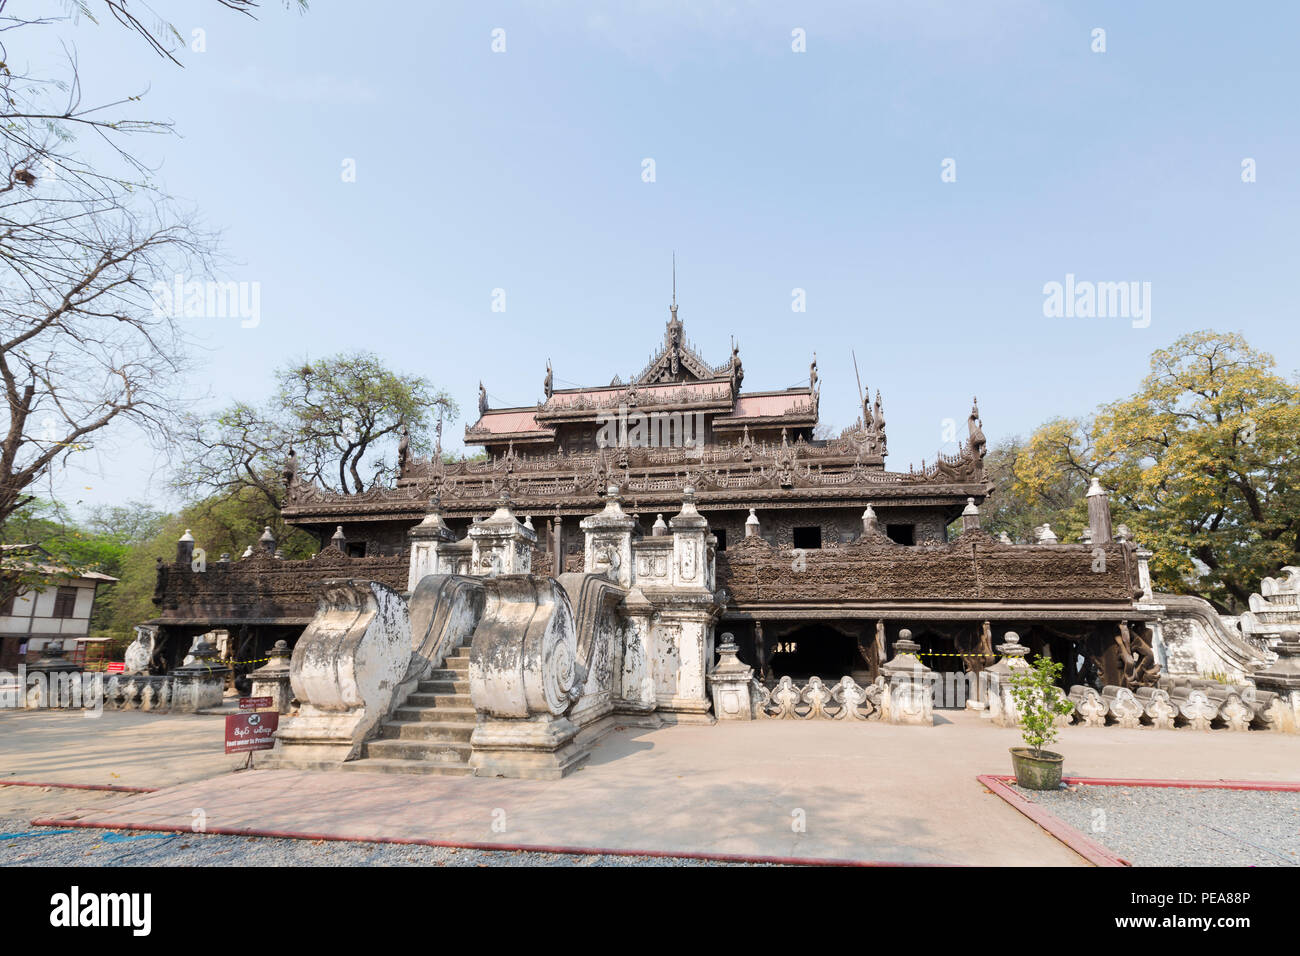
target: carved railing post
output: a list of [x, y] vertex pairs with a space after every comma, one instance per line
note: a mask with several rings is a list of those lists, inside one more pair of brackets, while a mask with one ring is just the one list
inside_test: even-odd
[[410, 568], [408, 579], [407, 590], [412, 592], [423, 577], [439, 572], [438, 553], [440, 545], [455, 541], [454, 535], [443, 519], [439, 500], [436, 496], [431, 499], [425, 518], [408, 532], [411, 541], [410, 556]]
[[536, 533], [526, 528], [518, 521], [510, 507], [509, 496], [503, 492], [499, 506], [490, 517], [473, 525], [469, 530], [472, 547], [471, 574], [478, 576], [492, 576], [530, 573], [532, 548], [536, 543]]
[[606, 493], [604, 510], [583, 520], [579, 524], [585, 535], [584, 568], [585, 573], [602, 574], [624, 587], [631, 587], [634, 579], [631, 540], [635, 521], [623, 511], [618, 485], [610, 485]]
[[750, 686], [754, 670], [739, 660], [737, 647], [732, 633], [725, 633], [719, 649], [720, 661], [708, 676], [708, 680], [712, 696], [714, 714], [720, 720], [753, 720]]

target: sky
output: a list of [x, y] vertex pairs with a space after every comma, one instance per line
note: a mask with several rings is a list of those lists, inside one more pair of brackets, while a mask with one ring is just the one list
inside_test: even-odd
[[[237, 318], [188, 319], [202, 346], [190, 389], [201, 408], [268, 397], [277, 366], [359, 348], [452, 392], [464, 412], [443, 443], [456, 449], [483, 380], [494, 407], [538, 402], [549, 357], [559, 386], [601, 384], [636, 373], [663, 338], [676, 254], [678, 301], [687, 336], [714, 365], [725, 361], [737, 336], [748, 390], [805, 385], [814, 350], [820, 366], [822, 420], [843, 429], [859, 414], [852, 354], [868, 389], [882, 391], [893, 470], [952, 451], [976, 394], [990, 442], [1029, 431], [1053, 416], [1082, 416], [1137, 389], [1152, 351], [1197, 328], [1241, 332], [1291, 376], [1300, 365], [1296, 284], [1300, 158], [1294, 37], [1300, 34], [1300, 6], [1041, 2], [1034, 0], [794, 3], [692, 2], [348, 3], [314, 0], [305, 14], [270, 0], [252, 20], [212, 2], [153, 3], [190, 43], [171, 65], [111, 21], [65, 23], [9, 57], [49, 63], [63, 42], [75, 48], [88, 98], [144, 93], [140, 114], [174, 121], [177, 133], [138, 144], [160, 181], [222, 233], [227, 279], [258, 284], [261, 314], [251, 328]], [[163, 459], [124, 430], [75, 457], [53, 477], [57, 495], [82, 506], [140, 499], [175, 505]], [[1082, 282], [1137, 283], [1143, 314], [1049, 315], [1046, 286]]]

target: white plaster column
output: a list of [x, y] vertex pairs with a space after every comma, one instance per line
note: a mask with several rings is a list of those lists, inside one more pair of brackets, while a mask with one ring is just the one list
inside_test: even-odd
[[423, 577], [438, 573], [438, 553], [440, 544], [454, 542], [454, 534], [445, 523], [442, 517], [439, 499], [435, 496], [431, 500], [425, 517], [420, 524], [408, 531], [411, 540], [410, 561], [407, 590], [412, 592]]
[[500, 505], [490, 517], [473, 525], [468, 531], [472, 545], [471, 574], [478, 576], [529, 574], [531, 570], [531, 551], [536, 542], [536, 533], [519, 522], [510, 507], [508, 494], [502, 493]]
[[709, 586], [708, 522], [696, 509], [693, 487], [685, 488], [681, 512], [669, 522], [673, 539], [673, 551], [669, 587], [659, 600], [660, 618], [653, 632], [653, 662], [659, 713], [677, 722], [713, 723], [706, 674], [711, 664], [714, 626], [719, 609]]

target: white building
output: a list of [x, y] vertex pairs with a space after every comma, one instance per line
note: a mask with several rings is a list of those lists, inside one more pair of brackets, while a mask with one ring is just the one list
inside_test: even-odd
[[20, 662], [36, 660], [49, 640], [62, 640], [69, 658], [78, 653], [78, 644], [84, 646], [89, 640], [89, 626], [98, 586], [118, 579], [98, 572], [73, 570], [53, 563], [49, 554], [37, 545], [0, 545], [5, 565], [40, 579], [41, 584], [29, 586], [0, 607], [0, 670], [14, 671]]

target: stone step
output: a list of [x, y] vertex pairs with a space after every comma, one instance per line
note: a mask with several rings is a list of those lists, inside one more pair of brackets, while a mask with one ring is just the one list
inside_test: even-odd
[[366, 741], [364, 756], [381, 758], [431, 762], [436, 763], [465, 763], [473, 750], [467, 739], [463, 741], [397, 738]]
[[370, 757], [343, 763], [341, 769], [354, 772], [462, 776], [470, 774], [473, 770], [465, 763], [437, 763], [429, 761]]
[[387, 722], [382, 729], [382, 739], [422, 740], [433, 743], [444, 742], [448, 743], [469, 741], [474, 729], [473, 723], [446, 721], [412, 720], [398, 719]]
[[468, 681], [468, 669], [453, 669], [445, 667], [432, 670], [426, 680], [437, 681]]
[[418, 690], [408, 696], [402, 706], [434, 707], [438, 706], [453, 707], [472, 707], [471, 700], [469, 693], [448, 694], [444, 693], [428, 693]]
[[435, 705], [429, 706], [413, 705], [409, 703], [395, 710], [391, 719], [396, 721], [419, 722], [444, 722], [472, 724], [476, 722], [476, 712], [472, 707], [450, 704], [440, 699]]
[[423, 680], [418, 683], [416, 691], [421, 693], [434, 694], [460, 694], [469, 695], [470, 687], [468, 680]]

